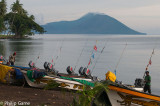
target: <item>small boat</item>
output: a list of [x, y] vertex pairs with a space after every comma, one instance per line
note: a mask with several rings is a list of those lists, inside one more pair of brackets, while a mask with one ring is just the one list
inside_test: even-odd
[[[123, 105], [123, 104], [128, 105], [139, 105], [146, 106], [144, 105], [151, 106], [159, 106], [160, 104], [160, 96], [153, 95], [142, 92], [140, 92], [136, 90], [129, 89], [121, 87], [110, 85], [109, 87], [110, 91], [108, 95], [110, 99], [111, 98], [112, 98], [111, 101], [111, 103], [116, 104], [116, 106], [118, 106], [118, 104]], [[117, 99], [116, 101], [114, 100]], [[114, 95], [115, 93], [116, 95]], [[116, 98], [114, 97], [116, 96]]]
[[[115, 76], [112, 72], [108, 72], [106, 75], [106, 79], [108, 80], [102, 81], [100, 82], [109, 84], [108, 86], [109, 90], [108, 92], [104, 91], [100, 92], [99, 96], [96, 98], [100, 98], [103, 97], [104, 101], [104, 103], [108, 106], [160, 106], [160, 96], [155, 95], [146, 93], [144, 93], [142, 87], [139, 87], [144, 84], [141, 81], [141, 79], [136, 79], [135, 82], [135, 86], [132, 86], [124, 84], [116, 83], [115, 81], [116, 77]], [[95, 103], [95, 101], [92, 102]]]
[[132, 89], [130, 89], [126, 87], [119, 85], [109, 85], [108, 88], [109, 86], [109, 91], [107, 92], [102, 92], [107, 94], [106, 96], [106, 100], [110, 101], [108, 102], [108, 106], [160, 106], [160, 96], [149, 94], [142, 92]]
[[46, 75], [42, 77], [40, 77], [36, 79], [33, 81], [31, 80], [27, 74], [28, 74], [28, 71], [22, 70], [21, 71], [23, 74], [25, 78], [27, 83], [32, 87], [42, 88], [46, 87], [44, 86], [47, 85], [49, 81], [52, 81], [50, 80], [57, 82], [55, 83], [59, 83], [60, 85], [59, 87], [68, 89], [77, 90], [82, 90], [83, 88], [83, 84], [87, 85], [88, 83], [90, 87], [91, 86], [95, 85], [91, 82], [88, 82], [88, 81], [75, 78], [62, 77], [61, 75], [60, 77], [54, 76], [50, 76]]
[[50, 81], [54, 81], [59, 84], [59, 87], [68, 89], [77, 90], [83, 90], [83, 85], [95, 86], [94, 85], [94, 83], [78, 78], [71, 78], [60, 76], [49, 76], [42, 71], [32, 70], [28, 69], [28, 67], [19, 67], [21, 66], [13, 67], [9, 66], [0, 64], [0, 82], [6, 83], [13, 84], [20, 79], [22, 85], [23, 84], [26, 82], [27, 82], [29, 86], [39, 88], [44, 88], [49, 82]]

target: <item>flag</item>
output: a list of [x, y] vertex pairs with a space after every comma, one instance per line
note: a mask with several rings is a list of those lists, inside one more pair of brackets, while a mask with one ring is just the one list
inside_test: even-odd
[[52, 62], [53, 64], [53, 60], [52, 58]]
[[94, 59], [94, 52], [91, 57]]
[[3, 56], [1, 56], [1, 59], [3, 59]]
[[114, 71], [114, 72], [116, 76], [116, 68]]
[[149, 61], [149, 65], [153, 64], [152, 63], [151, 58]]
[[94, 49], [96, 52], [97, 50], [97, 48], [95, 44]]

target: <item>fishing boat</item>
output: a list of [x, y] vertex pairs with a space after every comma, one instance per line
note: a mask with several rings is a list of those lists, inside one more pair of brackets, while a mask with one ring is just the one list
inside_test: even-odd
[[160, 104], [160, 96], [156, 96], [156, 95], [149, 94], [142, 92], [140, 92], [136, 90], [126, 88], [122, 86], [121, 88], [121, 86], [109, 85], [109, 87], [110, 91], [107, 93], [109, 98], [112, 105], [113, 106], [119, 106], [123, 105], [130, 106], [134, 105], [133, 106], [137, 105], [146, 106], [159, 106]]
[[[141, 90], [143, 88], [141, 87], [131, 86], [124, 84], [117, 83], [115, 80], [117, 80], [116, 79], [115, 75], [111, 72], [108, 72], [106, 75], [106, 79], [105, 81], [101, 81], [103, 84], [107, 83], [108, 85], [109, 90], [108, 91], [102, 90], [98, 95], [96, 98], [98, 99], [103, 98], [103, 103], [108, 106], [160, 106], [160, 96], [151, 94], [145, 93]], [[92, 104], [96, 105], [96, 100], [93, 100]], [[140, 83], [140, 79], [138, 79], [139, 81]], [[136, 80], [137, 82], [137, 79]]]
[[[132, 89], [129, 88], [121, 85], [117, 85], [111, 84], [108, 86], [109, 90], [108, 92], [102, 91], [98, 98], [102, 97], [103, 96], [104, 101], [107, 106], [160, 106], [160, 96], [155, 95], [151, 94], [149, 94], [142, 92]], [[93, 102], [94, 104], [94, 101]]]
[[1, 64], [0, 65], [0, 82], [4, 83], [13, 84], [19, 84], [17, 85], [22, 84], [24, 84], [24, 79], [22, 74], [19, 69], [13, 68], [13, 67]]
[[0, 65], [0, 82], [5, 83], [13, 84], [14, 83], [20, 79], [22, 85], [23, 84], [24, 84], [26, 81], [29, 86], [39, 88], [44, 88], [50, 81], [54, 81], [59, 84], [59, 87], [68, 89], [77, 90], [83, 90], [83, 85], [95, 86], [93, 85], [95, 84], [89, 81], [84, 80], [77, 78], [71, 78], [60, 76], [49, 76], [42, 71], [32, 70], [27, 67], [23, 67], [17, 66], [16, 68], [14, 67], [9, 66], [1, 64]]
[[21, 70], [22, 74], [23, 73], [27, 83], [32, 87], [40, 88], [44, 88], [48, 83], [50, 81], [54, 81], [59, 84], [60, 84], [59, 87], [73, 90], [82, 90], [83, 88], [83, 84], [92, 84], [92, 83], [85, 80], [80, 80], [72, 78], [62, 77], [55, 77], [47, 76], [47, 75], [41, 78], [38, 78], [33, 81], [29, 79], [29, 77], [27, 75], [27, 71]]
[[[160, 96], [158, 96], [141, 92], [127, 86], [125, 86], [121, 84], [118, 84], [114, 83], [116, 84], [111, 84], [107, 87], [109, 87], [109, 91], [107, 92], [103, 92], [101, 93], [106, 93], [105, 100], [106, 98], [107, 104], [109, 104], [111, 106], [120, 106], [124, 105], [129, 106], [159, 106], [160, 104]], [[28, 71], [24, 70], [20, 70], [24, 76], [24, 77], [26, 81], [31, 87], [42, 88], [46, 85], [47, 85], [49, 81], [54, 81], [58, 83], [59, 83], [59, 87], [74, 90], [83, 90], [83, 85], [87, 85], [86, 84], [92, 87], [94, 87], [94, 83], [85, 81], [86, 80], [78, 80], [73, 78], [61, 77], [46, 76], [40, 77], [36, 79], [34, 79], [34, 81], [29, 78], [27, 74], [29, 70]], [[11, 71], [12, 69], [16, 70], [12, 67], [0, 64], [0, 69], [1, 75], [0, 80], [4, 82], [5, 83], [7, 83], [7, 79], [6, 76], [8, 72], [13, 72]], [[111, 80], [113, 80], [112, 77], [107, 77]], [[16, 77], [10, 77], [13, 79]]]

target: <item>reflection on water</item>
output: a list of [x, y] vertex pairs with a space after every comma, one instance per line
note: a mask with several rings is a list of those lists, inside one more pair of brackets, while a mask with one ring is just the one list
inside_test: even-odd
[[[160, 85], [159, 81], [160, 79], [160, 64], [159, 66], [160, 60], [160, 45], [159, 47], [160, 36], [142, 35], [126, 36], [128, 35], [93, 35], [53, 35], [36, 35], [30, 39], [16, 40], [0, 40], [0, 54], [4, 54], [4, 57], [8, 59], [9, 55], [15, 51], [17, 52], [16, 61], [16, 65], [27, 66], [29, 61], [31, 60], [35, 62], [37, 67], [42, 68], [45, 61], [52, 62], [52, 58], [55, 64], [55, 68], [61, 72], [66, 72], [66, 67], [70, 65], [74, 68], [78, 59], [79, 58], [79, 63], [78, 64], [75, 71], [78, 73], [78, 69], [82, 66], [85, 67], [87, 66], [95, 44], [97, 45], [98, 50], [96, 53], [94, 50], [95, 56], [94, 60], [93, 58], [90, 66], [89, 64], [89, 69], [91, 69], [93, 75], [97, 76], [102, 79], [106, 78], [105, 77], [105, 73], [109, 70], [114, 72], [116, 66], [121, 56], [123, 50], [127, 42], [127, 46], [117, 68], [117, 79], [124, 82], [122, 83], [133, 84], [136, 77], [137, 78], [142, 78], [145, 70], [145, 68], [148, 63], [150, 56], [152, 52], [153, 48], [155, 48], [155, 53], [152, 58], [152, 64], [149, 68], [152, 79], [152, 92], [160, 95], [159, 89]], [[106, 45], [104, 50], [102, 54], [101, 51], [106, 43]], [[96, 64], [95, 68], [92, 67]], [[80, 53], [81, 55], [80, 59], [79, 57]], [[97, 44], [96, 42], [97, 39]]]

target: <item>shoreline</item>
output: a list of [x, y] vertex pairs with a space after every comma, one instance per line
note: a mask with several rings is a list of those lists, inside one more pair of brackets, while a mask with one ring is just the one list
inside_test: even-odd
[[30, 38], [27, 36], [25, 36], [21, 38], [17, 37], [16, 37], [13, 35], [0, 35], [0, 39], [19, 39]]
[[76, 94], [75, 93], [62, 90], [52, 89], [54, 90], [47, 90], [34, 88], [26, 86], [23, 87], [23, 86], [8, 85], [0, 83], [1, 92], [0, 93], [0, 105], [3, 104], [3, 105], [6, 104], [10, 103], [11, 104], [17, 104], [15, 105], [21, 104], [25, 104], [31, 106], [45, 106], [43, 105], [50, 106], [70, 106]]

